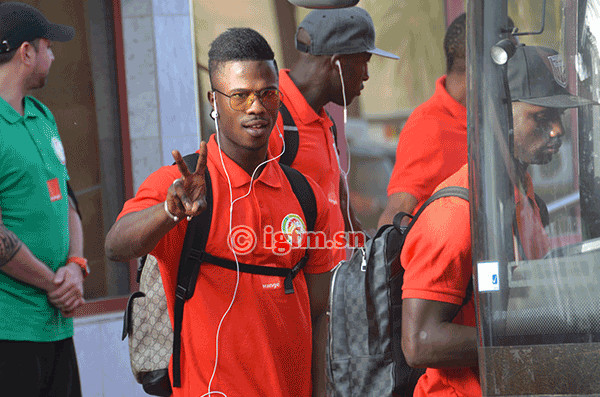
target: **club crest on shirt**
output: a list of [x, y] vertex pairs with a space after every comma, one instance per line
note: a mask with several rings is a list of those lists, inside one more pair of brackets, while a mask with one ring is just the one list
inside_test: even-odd
[[562, 57], [558, 55], [547, 56], [552, 69], [553, 76], [555, 80], [561, 87], [566, 88], [567, 86], [567, 73]]
[[56, 155], [60, 162], [64, 165], [66, 164], [66, 158], [63, 146], [61, 142], [57, 137], [53, 137], [51, 141], [52, 146]]
[[291, 213], [284, 217], [281, 225], [281, 229], [288, 241], [292, 246], [300, 246], [306, 232], [306, 226], [303, 219], [299, 215]]

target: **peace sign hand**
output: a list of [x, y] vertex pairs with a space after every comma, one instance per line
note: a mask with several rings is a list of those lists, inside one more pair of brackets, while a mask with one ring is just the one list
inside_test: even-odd
[[188, 168], [179, 151], [173, 150], [172, 155], [179, 170], [182, 176], [174, 181], [172, 185], [168, 189], [166, 201], [166, 207], [169, 213], [180, 219], [187, 215], [188, 220], [204, 211], [207, 207], [206, 194], [206, 186], [205, 175], [207, 159], [207, 150], [205, 141], [200, 143], [199, 155], [196, 168], [192, 174]]

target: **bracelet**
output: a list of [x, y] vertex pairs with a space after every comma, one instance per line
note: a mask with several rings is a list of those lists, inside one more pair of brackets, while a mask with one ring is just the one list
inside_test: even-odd
[[83, 275], [84, 278], [88, 276], [90, 272], [87, 259], [82, 257], [78, 257], [72, 256], [68, 258], [66, 263], [74, 263], [78, 265], [81, 268]]
[[179, 217], [172, 214], [170, 212], [168, 208], [167, 202], [165, 199], [164, 204], [164, 209], [166, 213], [169, 217], [171, 219], [175, 222], [177, 222], [179, 221]]

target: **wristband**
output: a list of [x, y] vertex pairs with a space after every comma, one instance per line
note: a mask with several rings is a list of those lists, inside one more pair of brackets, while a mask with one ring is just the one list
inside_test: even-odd
[[80, 257], [72, 256], [67, 259], [67, 263], [74, 263], [78, 265], [81, 268], [84, 278], [88, 276], [90, 272], [87, 259], [82, 257]]
[[164, 209], [166, 213], [169, 217], [169, 218], [175, 222], [177, 222], [179, 221], [179, 217], [172, 214], [170, 212], [168, 208], [167, 202], [165, 199], [164, 204]]

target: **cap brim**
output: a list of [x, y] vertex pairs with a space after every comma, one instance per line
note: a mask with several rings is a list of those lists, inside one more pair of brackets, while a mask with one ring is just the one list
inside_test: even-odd
[[555, 95], [553, 96], [536, 98], [526, 99], [518, 99], [518, 101], [535, 105], [544, 107], [557, 108], [571, 108], [589, 105], [598, 105], [597, 102], [576, 96], [570, 95]]
[[366, 51], [372, 54], [381, 56], [397, 60], [399, 59], [399, 56], [396, 55], [386, 51], [382, 50], [378, 48], [373, 48], [375, 49], [368, 50]]
[[75, 35], [75, 31], [73, 27], [65, 25], [57, 24], [51, 24], [43, 37], [53, 41], [64, 42], [70, 41]]

